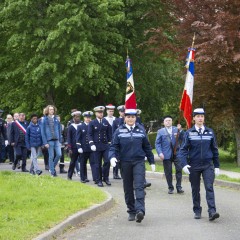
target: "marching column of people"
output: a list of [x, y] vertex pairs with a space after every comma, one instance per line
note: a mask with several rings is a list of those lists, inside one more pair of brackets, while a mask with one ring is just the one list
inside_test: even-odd
[[[89, 159], [93, 181], [99, 187], [103, 187], [103, 182], [111, 186], [109, 179], [110, 161], [113, 168], [113, 179], [122, 179], [118, 174], [118, 168], [120, 167], [123, 184], [125, 199], [129, 215], [127, 220], [141, 222], [145, 215], [145, 199], [144, 188], [150, 184], [145, 181], [145, 158], [150, 162], [153, 173], [155, 170], [155, 166], [151, 146], [147, 138], [146, 132], [139, 116], [142, 110], [134, 109], [125, 109], [124, 105], [118, 106], [119, 118], [114, 118], [114, 106], [110, 104], [105, 107], [99, 106], [94, 108], [96, 118], [92, 121], [93, 112], [87, 111], [82, 114], [85, 121], [81, 122], [81, 112], [76, 109], [72, 110], [72, 118], [68, 125], [67, 132], [67, 143], [63, 139], [64, 126], [60, 124], [60, 119], [56, 114], [56, 106], [48, 105], [43, 112], [43, 117], [39, 119], [36, 114], [32, 114], [30, 124], [25, 119], [25, 113], [14, 113], [13, 118], [9, 113], [5, 122], [1, 117], [4, 111], [0, 110], [0, 141], [4, 141], [13, 170], [20, 167], [22, 172], [29, 172], [26, 167], [27, 153], [31, 150], [31, 160], [30, 173], [34, 175], [41, 175], [42, 171], [38, 165], [38, 157], [42, 151], [47, 157], [44, 168], [49, 171], [52, 177], [57, 177], [56, 167], [64, 151], [61, 151], [61, 145], [67, 144], [69, 154], [71, 159], [67, 175], [69, 180], [71, 180], [79, 158], [80, 162], [80, 181], [84, 183], [89, 182], [87, 174], [87, 163]], [[204, 125], [205, 117], [205, 112], [203, 108], [198, 108], [193, 111], [194, 126], [186, 131], [183, 131], [180, 124], [176, 127], [172, 125], [172, 116], [165, 116], [163, 120], [164, 127], [158, 130], [155, 145], [158, 155], [163, 162], [164, 170], [168, 186], [168, 193], [173, 194], [174, 190], [172, 172], [172, 163], [176, 169], [176, 187], [177, 193], [184, 193], [181, 183], [182, 179], [182, 170], [189, 175], [189, 180], [191, 184], [194, 219], [200, 219], [202, 212], [200, 197], [200, 182], [202, 176], [205, 188], [208, 208], [209, 220], [213, 221], [221, 216], [216, 210], [214, 189], [213, 185], [215, 176], [219, 176], [219, 162], [216, 138], [212, 129]], [[64, 160], [61, 160], [60, 173], [64, 173]], [[104, 117], [105, 108], [108, 116]]]

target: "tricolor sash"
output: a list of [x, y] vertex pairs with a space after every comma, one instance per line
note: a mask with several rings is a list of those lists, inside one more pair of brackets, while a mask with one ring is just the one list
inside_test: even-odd
[[18, 120], [15, 120], [15, 122], [18, 128], [25, 134], [26, 134], [26, 129], [22, 126]]

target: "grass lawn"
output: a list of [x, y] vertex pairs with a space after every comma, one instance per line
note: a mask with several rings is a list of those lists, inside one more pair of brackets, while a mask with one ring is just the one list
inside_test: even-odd
[[90, 186], [79, 183], [81, 182], [68, 181], [61, 178], [53, 178], [49, 176], [33, 176], [29, 174], [24, 174], [7, 171], [0, 172], [0, 239], [12, 239], [22, 240], [31, 239], [41, 233], [52, 227], [77, 211], [90, 207], [91, 205], [99, 203], [106, 199], [106, 194], [100, 190]]

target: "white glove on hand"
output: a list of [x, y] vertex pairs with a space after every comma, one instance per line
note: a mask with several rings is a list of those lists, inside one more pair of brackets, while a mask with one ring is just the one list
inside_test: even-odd
[[220, 172], [220, 169], [219, 168], [215, 168], [215, 176], [219, 176]]
[[8, 140], [5, 140], [5, 146], [9, 145], [8, 144]]
[[153, 171], [154, 173], [156, 169], [155, 164], [151, 164], [152, 173]]
[[83, 149], [81, 148], [79, 148], [78, 151], [79, 153], [83, 153]]
[[96, 151], [96, 146], [94, 145], [92, 145], [91, 148], [92, 151]]
[[112, 168], [113, 167], [115, 167], [117, 162], [117, 159], [115, 158], [111, 158], [110, 160]]
[[192, 167], [188, 165], [187, 165], [183, 167], [183, 171], [187, 174], [188, 174], [189, 176], [190, 172], [188, 168]]

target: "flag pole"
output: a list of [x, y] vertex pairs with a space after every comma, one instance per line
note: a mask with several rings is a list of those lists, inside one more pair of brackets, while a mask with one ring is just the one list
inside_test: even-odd
[[194, 47], [195, 39], [195, 31], [194, 34], [192, 42], [192, 49]]

